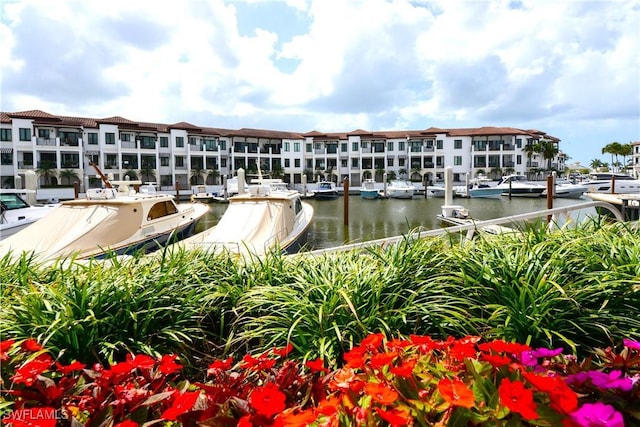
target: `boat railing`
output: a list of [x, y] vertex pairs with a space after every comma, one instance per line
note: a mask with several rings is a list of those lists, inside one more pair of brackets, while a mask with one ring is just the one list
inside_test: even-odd
[[407, 235], [398, 236], [344, 245], [336, 247], [321, 249], [298, 253], [297, 255], [306, 255], [317, 256], [329, 253], [346, 251], [375, 246], [394, 244], [408, 238], [440, 237], [455, 233], [467, 232], [466, 238], [472, 238], [475, 233], [483, 228], [501, 226], [505, 224], [511, 224], [524, 221], [537, 219], [547, 221], [551, 229], [559, 223], [559, 219], [563, 217], [568, 218], [572, 212], [593, 208], [603, 208], [609, 210], [614, 218], [619, 221], [624, 221], [623, 217], [618, 209], [610, 203], [597, 201], [593, 201], [570, 206], [561, 207], [514, 215], [488, 220], [481, 220], [473, 221], [468, 224], [430, 230], [423, 230]]

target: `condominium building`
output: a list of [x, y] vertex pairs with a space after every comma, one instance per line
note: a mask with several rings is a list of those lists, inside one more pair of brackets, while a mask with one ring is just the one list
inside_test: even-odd
[[322, 179], [340, 183], [347, 177], [351, 185], [357, 186], [366, 178], [382, 179], [384, 173], [425, 183], [443, 178], [446, 167], [452, 166], [455, 180], [464, 181], [466, 174], [473, 176], [482, 173], [496, 178], [505, 173], [529, 174], [550, 168], [563, 172], [565, 157], [560, 151], [550, 160], [534, 149], [543, 140], [557, 147], [560, 140], [539, 130], [496, 127], [453, 129], [428, 128], [423, 130], [381, 131], [354, 130], [350, 132], [324, 133], [317, 131], [302, 133], [243, 128], [236, 130], [199, 126], [184, 122], [165, 124], [132, 121], [118, 116], [99, 119], [95, 118], [60, 116], [37, 110], [0, 113], [0, 186], [10, 187], [29, 170], [37, 171], [39, 186], [69, 185], [79, 181], [81, 190], [100, 185], [92, 162], [105, 174], [112, 174], [115, 179], [122, 179], [126, 175], [148, 182], [156, 182], [162, 189], [185, 188], [195, 184], [220, 184], [222, 176], [232, 177], [240, 167], [250, 173], [257, 170], [277, 176], [292, 184], [300, 184], [305, 174], [309, 182]]

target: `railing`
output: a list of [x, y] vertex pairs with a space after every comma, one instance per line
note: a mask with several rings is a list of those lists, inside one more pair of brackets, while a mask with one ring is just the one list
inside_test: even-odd
[[37, 139], [36, 137], [36, 145], [43, 146], [55, 146], [56, 144], [56, 139], [54, 138], [42, 138], [38, 137]]
[[535, 219], [548, 220], [549, 227], [553, 227], [562, 216], [568, 217], [570, 212], [599, 207], [609, 210], [618, 221], [624, 221], [621, 213], [616, 207], [609, 203], [597, 201], [592, 201], [575, 205], [543, 210], [488, 220], [473, 221], [471, 224], [459, 225], [431, 230], [421, 231], [413, 233], [408, 236], [397, 236], [358, 243], [351, 244], [330, 248], [298, 253], [290, 256], [303, 255], [317, 256], [329, 253], [349, 251], [374, 246], [384, 246], [404, 241], [407, 237], [412, 238], [438, 237], [456, 233], [467, 232], [466, 238], [470, 240], [476, 232], [481, 231], [485, 228], [494, 226]]

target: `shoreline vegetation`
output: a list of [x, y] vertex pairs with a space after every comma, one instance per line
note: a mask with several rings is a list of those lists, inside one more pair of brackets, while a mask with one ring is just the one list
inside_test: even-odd
[[[427, 336], [439, 341], [477, 337], [485, 342], [519, 343], [530, 348], [560, 349], [575, 359], [587, 359], [602, 349], [640, 340], [640, 234], [630, 223], [611, 223], [595, 219], [575, 226], [552, 231], [533, 226], [516, 233], [480, 237], [467, 242], [452, 234], [445, 238], [407, 239], [392, 245], [317, 256], [284, 256], [274, 251], [266, 257], [239, 260], [224, 254], [162, 250], [151, 255], [113, 259], [109, 262], [72, 263], [68, 259], [47, 267], [28, 255], [14, 261], [8, 256], [0, 260], [1, 299], [0, 328], [1, 340], [36, 340], [59, 364], [117, 365], [137, 354], [159, 359], [176, 354], [185, 375], [204, 379], [215, 361], [269, 353], [276, 348], [288, 348], [287, 357], [301, 362], [320, 361], [324, 370], [343, 370], [346, 356], [372, 336], [397, 337]], [[8, 386], [3, 368], [3, 389]]]

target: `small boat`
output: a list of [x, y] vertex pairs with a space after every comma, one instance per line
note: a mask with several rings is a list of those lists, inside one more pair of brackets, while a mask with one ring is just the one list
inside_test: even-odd
[[228, 252], [238, 254], [252, 254], [261, 256], [276, 248], [287, 253], [296, 253], [306, 242], [306, 237], [313, 215], [313, 208], [310, 204], [301, 201], [300, 193], [295, 190], [274, 190], [269, 184], [249, 185], [249, 191], [229, 198], [229, 205], [219, 222], [213, 227], [174, 244], [173, 247], [219, 252]]
[[546, 185], [539, 184], [534, 182], [530, 182], [524, 175], [514, 175], [503, 176], [496, 187], [502, 189], [502, 195], [505, 196], [509, 195], [515, 197], [525, 197], [534, 198], [541, 197], [543, 192], [546, 190]]
[[468, 186], [458, 186], [453, 188], [455, 196], [470, 198], [500, 198], [502, 195], [502, 189], [489, 184], [490, 180], [488, 178], [479, 176], [471, 180]]
[[376, 188], [375, 184], [375, 180], [371, 179], [365, 179], [362, 183], [360, 190], [360, 194], [363, 199], [379, 199], [379, 189]]
[[322, 181], [318, 183], [316, 190], [314, 190], [313, 197], [318, 200], [333, 200], [339, 198], [339, 193], [334, 182], [328, 181]]
[[4, 239], [20, 231], [46, 215], [59, 204], [53, 203], [38, 205], [30, 205], [23, 196], [29, 193], [35, 193], [36, 190], [0, 189], [0, 239]]
[[412, 199], [416, 192], [416, 187], [411, 184], [405, 180], [392, 180], [389, 184], [386, 189], [388, 197], [392, 198], [401, 199]]
[[194, 194], [192, 194], [191, 198], [191, 202], [210, 203], [214, 202], [217, 195], [211, 192], [207, 192], [206, 187], [207, 186], [201, 185], [196, 186]]
[[[86, 198], [64, 201], [48, 214], [28, 227], [8, 238], [0, 241], [0, 257], [10, 253], [15, 256], [19, 256], [23, 253], [33, 253], [40, 261], [47, 262], [61, 258], [72, 257], [79, 260], [91, 258], [100, 259], [115, 255], [126, 255], [138, 252], [145, 253], [157, 249], [170, 241], [184, 238], [194, 233], [197, 222], [210, 210], [207, 205], [199, 203], [176, 204], [172, 195], [156, 193], [154, 186], [142, 186], [140, 181], [108, 181], [105, 188], [87, 189]], [[134, 190], [139, 186], [139, 191]]]
[[[436, 215], [439, 220], [444, 223], [452, 226], [478, 224], [471, 216], [469, 211], [461, 205], [443, 205], [441, 207], [442, 213]], [[498, 225], [486, 225], [478, 227], [478, 231], [479, 231], [494, 235], [511, 232], [514, 232], [514, 229]], [[467, 235], [474, 235], [474, 230], [469, 230], [473, 233]]]
[[[587, 188], [586, 192], [610, 193], [631, 194], [640, 193], [640, 180], [637, 179], [627, 174], [611, 173], [591, 173], [586, 181], [579, 183]], [[615, 186], [612, 192], [612, 183], [614, 183]]]

